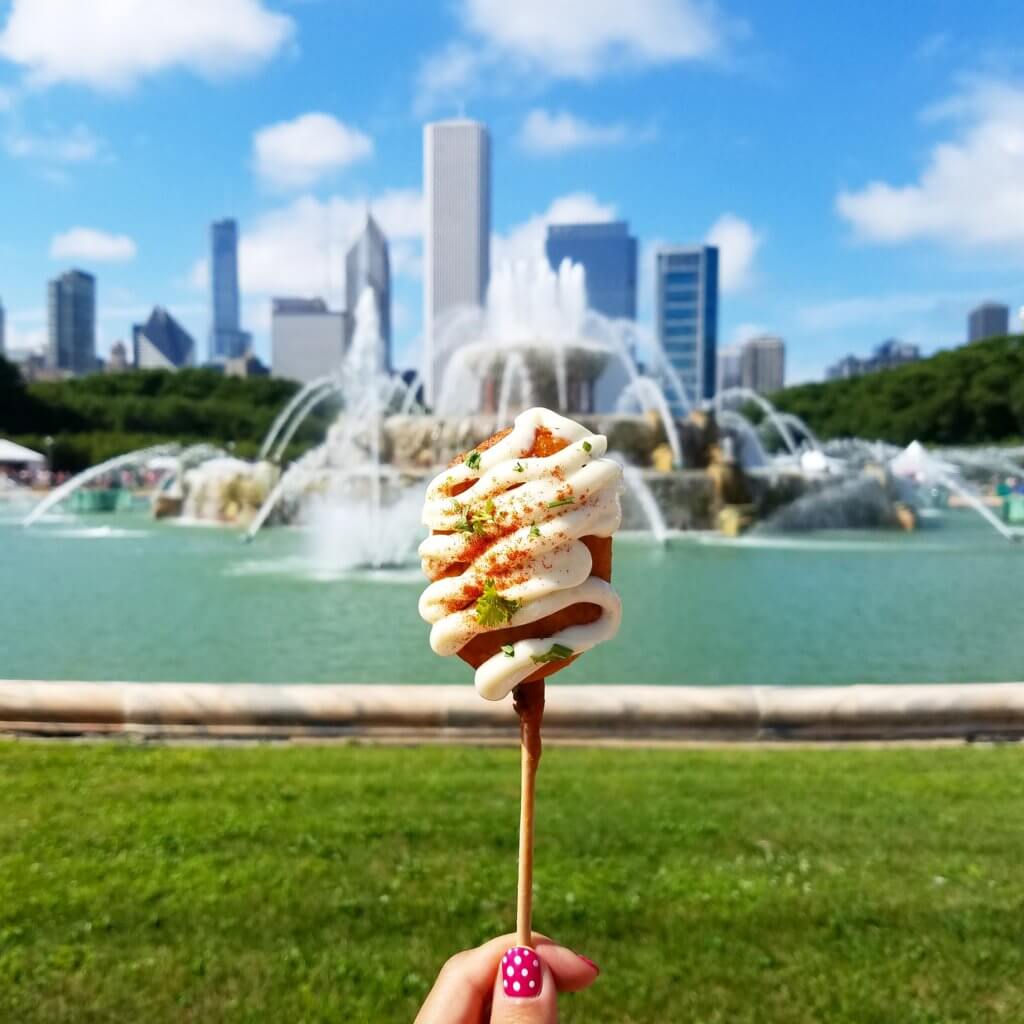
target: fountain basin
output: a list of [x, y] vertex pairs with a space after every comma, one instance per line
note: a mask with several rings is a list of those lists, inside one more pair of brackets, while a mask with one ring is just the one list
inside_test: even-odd
[[[470, 686], [330, 685], [313, 686], [232, 684], [40, 682], [0, 681], [0, 732], [67, 735], [125, 734], [158, 738], [282, 738], [314, 736], [384, 741], [518, 742], [518, 725], [510, 702], [483, 702]], [[545, 719], [545, 740], [634, 742], [713, 740], [724, 741], [967, 739], [1024, 736], [1024, 683], [815, 687], [549, 686]]]

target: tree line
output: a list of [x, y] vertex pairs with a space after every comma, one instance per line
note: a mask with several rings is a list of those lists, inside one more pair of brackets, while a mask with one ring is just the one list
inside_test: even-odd
[[[92, 375], [68, 380], [25, 382], [16, 366], [0, 356], [0, 433], [32, 448], [52, 454], [54, 468], [72, 471], [135, 448], [173, 441], [231, 444], [240, 455], [254, 455], [275, 417], [299, 387], [295, 382], [269, 377], [249, 378], [228, 377], [208, 368], [189, 368], [177, 372], [154, 370]], [[327, 402], [301, 427], [288, 451], [290, 458], [322, 439], [334, 411]]]
[[853, 436], [905, 445], [916, 439], [924, 443], [950, 445], [992, 443], [1024, 439], [1024, 335], [995, 338], [939, 353], [918, 362], [850, 379], [799, 385], [770, 396], [778, 409], [799, 415], [823, 439]]

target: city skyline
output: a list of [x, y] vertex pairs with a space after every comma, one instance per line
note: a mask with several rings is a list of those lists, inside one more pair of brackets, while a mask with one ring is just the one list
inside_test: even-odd
[[[929, 351], [963, 343], [966, 313], [988, 297], [1009, 304], [1016, 329], [1023, 221], [1004, 203], [1021, 159], [1008, 144], [1024, 127], [1024, 80], [1015, 58], [1000, 46], [1015, 28], [1016, 7], [1001, 1], [987, 7], [983, 27], [961, 10], [886, 10], [886, 33], [877, 33], [874, 5], [838, 13], [826, 23], [804, 4], [768, 17], [756, 4], [725, 0], [712, 9], [676, 0], [638, 4], [647, 17], [626, 28], [599, 4], [583, 30], [558, 17], [558, 4], [528, 6], [546, 44], [516, 34], [505, 18], [476, 0], [463, 0], [442, 11], [410, 10], [397, 27], [386, 9], [343, 15], [330, 5], [241, 0], [239, 23], [218, 37], [220, 65], [203, 64], [206, 28], [188, 27], [144, 63], [134, 42], [151, 27], [128, 18], [88, 28], [76, 42], [77, 63], [55, 48], [31, 53], [18, 43], [35, 16], [31, 3], [0, 4], [0, 187], [9, 201], [0, 248], [0, 289], [7, 312], [7, 349], [46, 345], [45, 281], [74, 266], [98, 275], [97, 346], [101, 356], [156, 304], [165, 305], [198, 340], [208, 338], [206, 231], [210, 220], [229, 215], [240, 222], [241, 318], [262, 357], [268, 357], [271, 296], [322, 293], [334, 309], [342, 305], [344, 248], [369, 200], [392, 244], [394, 365], [415, 366], [422, 318], [422, 124], [464, 110], [492, 130], [494, 179], [491, 260], [541, 253], [547, 224], [628, 219], [639, 244], [638, 315], [653, 329], [653, 253], [658, 244], [715, 243], [723, 254], [721, 341], [729, 344], [768, 330], [786, 337], [791, 380], [820, 378], [827, 364], [894, 334]], [[392, 59], [381, 63], [365, 41], [387, 33]]]

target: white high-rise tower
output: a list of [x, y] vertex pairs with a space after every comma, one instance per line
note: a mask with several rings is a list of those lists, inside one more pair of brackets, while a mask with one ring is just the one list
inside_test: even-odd
[[424, 188], [426, 211], [423, 387], [426, 401], [430, 406], [436, 403], [439, 367], [435, 350], [435, 329], [438, 319], [446, 310], [465, 305], [482, 305], [489, 280], [490, 216], [490, 135], [483, 124], [467, 120], [454, 120], [427, 124], [424, 129]]

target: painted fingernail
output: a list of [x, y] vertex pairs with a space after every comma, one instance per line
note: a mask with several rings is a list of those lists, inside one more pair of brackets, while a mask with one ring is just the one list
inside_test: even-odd
[[592, 960], [582, 954], [576, 953], [575, 955], [590, 967], [598, 976], [601, 972], [600, 967]]
[[515, 946], [509, 949], [501, 960], [501, 973], [504, 993], [511, 998], [533, 998], [541, 993], [543, 982], [543, 974], [539, 957], [535, 951], [526, 947]]

